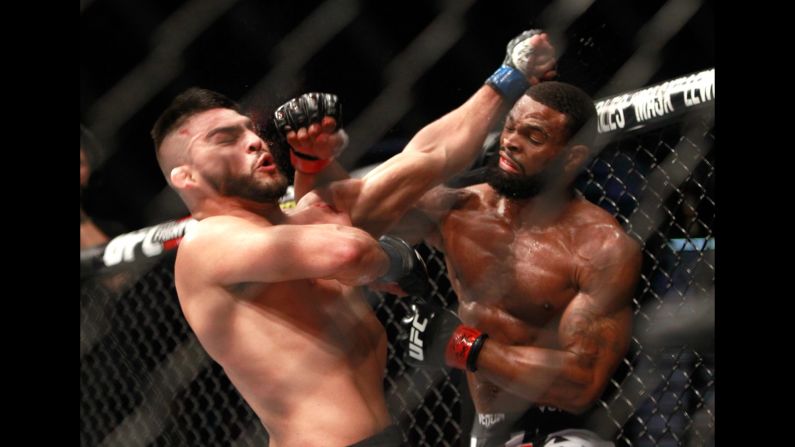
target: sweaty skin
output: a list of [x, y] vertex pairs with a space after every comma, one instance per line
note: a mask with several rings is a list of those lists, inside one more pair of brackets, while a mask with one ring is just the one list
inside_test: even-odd
[[[599, 256], [598, 251], [608, 244], [630, 244], [615, 219], [600, 208], [583, 199], [577, 198], [568, 203], [554, 222], [534, 223], [532, 219], [521, 219], [517, 214], [532, 215], [532, 208], [515, 209], [485, 184], [469, 188], [455, 209], [442, 221], [441, 228], [444, 250], [451, 282], [459, 297], [459, 314], [463, 322], [489, 334], [492, 349], [498, 343], [507, 359], [492, 359], [485, 347], [479, 359], [479, 373], [468, 373], [470, 388], [477, 410], [484, 413], [525, 411], [529, 402], [577, 411], [578, 394], [589, 385], [588, 377], [596, 374], [609, 376], [613, 371], [606, 368], [624, 355], [631, 326], [631, 307], [620, 306], [600, 323], [593, 322], [594, 312], [589, 311], [588, 298], [581, 289], [585, 275], [598, 274], [594, 259]], [[522, 364], [528, 365], [536, 376], [528, 379], [537, 382], [519, 395], [504, 389], [489, 380], [489, 362], [493, 360], [505, 363], [495, 366], [495, 371], [504, 381], [506, 375], [521, 374]], [[535, 352], [511, 353], [509, 347], [533, 347]], [[551, 350], [577, 355], [577, 360], [569, 363], [565, 356], [555, 355]], [[560, 373], [564, 367], [584, 376], [582, 380]], [[567, 325], [560, 326], [565, 312]], [[576, 297], [580, 301], [571, 306]]]
[[[189, 240], [187, 246], [181, 246], [177, 263], [177, 287], [185, 316], [207, 352], [222, 365], [229, 378], [260, 418], [270, 435], [270, 445], [346, 445], [381, 430], [391, 423], [384, 400], [382, 378], [386, 357], [387, 335], [359, 290], [334, 279], [297, 279], [270, 283], [257, 281], [223, 282], [216, 269], [223, 268], [223, 258], [209, 266], [204, 259], [213, 259], [213, 248], [205, 246], [191, 246], [199, 240]], [[284, 225], [309, 224], [326, 228], [328, 235], [344, 236], [349, 220], [328, 208], [312, 206], [299, 208], [279, 223]], [[266, 227], [275, 231], [281, 229], [253, 216], [237, 223], [228, 217], [207, 218], [205, 231], [225, 233], [253, 230], [247, 226]], [[346, 254], [335, 249], [334, 241], [327, 240], [326, 255], [338, 257]], [[344, 414], [349, 423], [339, 425], [339, 416]], [[280, 259], [279, 250], [275, 246], [272, 257]], [[190, 256], [196, 250], [201, 250], [201, 257]], [[291, 237], [287, 232], [278, 237]]]
[[[481, 143], [509, 105], [492, 86], [482, 86], [462, 105], [421, 129], [402, 151], [360, 179], [335, 180], [314, 188], [317, 178], [302, 179], [302, 172], [296, 173], [297, 208], [286, 214], [276, 202], [287, 182], [275, 168], [268, 145], [256, 134], [251, 120], [228, 108], [211, 109], [191, 116], [165, 137], [157, 152], [161, 169], [199, 222], [179, 246], [175, 269], [175, 282], [183, 312], [203, 347], [221, 366], [266, 427], [272, 446], [346, 446], [374, 435], [391, 423], [383, 394], [383, 375], [386, 364], [386, 338], [384, 329], [356, 286], [369, 284], [388, 271], [389, 259], [374, 238], [384, 233], [429, 190], [469, 166], [479, 153]], [[287, 137], [306, 154], [316, 156], [339, 146], [331, 125], [316, 125]], [[548, 75], [555, 63], [554, 52], [544, 33], [532, 37], [536, 50], [526, 68], [534, 80]]]
[[199, 222], [179, 246], [175, 269], [175, 283], [184, 315], [206, 351], [218, 362], [268, 430], [271, 447], [302, 445], [347, 446], [384, 430], [391, 422], [383, 394], [383, 378], [386, 362], [386, 334], [357, 286], [371, 283], [388, 270], [388, 258], [373, 237], [381, 234], [428, 190], [467, 166], [478, 153], [481, 142], [504, 108], [501, 96], [485, 85], [460, 107], [422, 129], [403, 151], [363, 178], [337, 181], [305, 194], [288, 214], [279, 208], [275, 197], [267, 198], [285, 179], [276, 169], [267, 144], [256, 135], [251, 120], [230, 109], [212, 109], [192, 116], [165, 138], [161, 151], [161, 167]]
[[504, 174], [529, 176], [552, 172], [548, 186], [540, 194], [527, 198], [508, 198], [486, 183], [461, 189], [437, 188], [427, 194], [418, 207], [425, 222], [409, 219], [401, 225], [404, 236], [417, 241], [417, 228], [432, 232], [425, 239], [444, 252], [452, 285], [459, 298], [459, 314], [463, 322], [490, 335], [477, 359], [477, 373], [466, 372], [476, 408], [479, 413], [523, 412], [532, 405], [552, 406], [575, 414], [585, 412], [599, 396], [629, 347], [632, 313], [631, 300], [641, 264], [640, 248], [607, 212], [575, 194], [570, 186], [588, 155], [586, 146], [569, 144], [564, 129], [567, 116], [524, 95], [510, 112], [501, 135], [500, 158], [496, 167]]

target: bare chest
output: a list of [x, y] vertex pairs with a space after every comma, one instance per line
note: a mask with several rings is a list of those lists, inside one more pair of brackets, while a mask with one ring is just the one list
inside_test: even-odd
[[443, 223], [442, 230], [447, 266], [464, 312], [469, 304], [470, 310], [496, 309], [513, 317], [526, 324], [541, 326], [560, 315], [577, 292], [576, 275], [578, 262], [564, 231], [556, 228], [537, 230], [530, 228], [516, 228], [502, 219], [481, 212], [455, 211]]
[[384, 335], [383, 327], [377, 319], [364, 298], [357, 289], [340, 285], [338, 282], [329, 280], [303, 280], [274, 284], [256, 295], [250, 302], [250, 319], [262, 318], [264, 326], [270, 326], [271, 334], [278, 333], [294, 339], [296, 343], [306, 342], [326, 350], [334, 356], [350, 357], [354, 361], [360, 357], [367, 357], [376, 349]]

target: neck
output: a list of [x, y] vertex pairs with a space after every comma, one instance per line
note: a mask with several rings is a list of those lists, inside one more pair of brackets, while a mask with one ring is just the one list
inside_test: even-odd
[[537, 223], [550, 222], [556, 219], [574, 198], [574, 192], [572, 188], [558, 188], [545, 191], [533, 197], [522, 199], [517, 199], [499, 195], [492, 189], [491, 191], [494, 196], [494, 204], [499, 214], [511, 220], [532, 222]]
[[254, 215], [266, 218], [270, 221], [280, 220], [284, 215], [277, 201], [263, 202], [252, 201], [236, 197], [213, 197], [205, 199], [195, 206], [191, 207], [192, 217], [199, 220], [209, 217], [223, 215], [229, 215], [243, 217]]

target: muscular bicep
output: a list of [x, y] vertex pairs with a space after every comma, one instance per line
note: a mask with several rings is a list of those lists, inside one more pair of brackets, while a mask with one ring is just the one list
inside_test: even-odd
[[578, 366], [590, 375], [589, 388], [595, 394], [599, 394], [627, 351], [630, 341], [632, 326], [632, 295], [639, 277], [640, 261], [640, 251], [638, 246], [624, 235], [606, 241], [597, 249], [591, 252], [578, 277], [579, 292], [564, 311], [559, 328], [559, 340], [563, 349], [575, 354]]
[[345, 180], [350, 178], [349, 174], [338, 162], [334, 161], [318, 174], [306, 174], [299, 171], [295, 171], [294, 182], [294, 192], [296, 201], [298, 201], [311, 191], [317, 188], [322, 188], [326, 186], [331, 182]]
[[215, 222], [207, 224], [184, 242], [183, 263], [196, 273], [209, 276], [203, 280], [223, 285], [251, 282], [271, 283], [310, 278], [338, 279], [348, 281], [351, 275], [361, 275], [363, 281], [376, 277], [380, 267], [385, 267], [385, 256], [378, 250], [376, 242], [362, 231], [354, 228], [332, 224], [261, 226], [232, 218], [220, 218]]
[[597, 397], [627, 351], [630, 343], [632, 310], [630, 305], [608, 312], [593, 303], [593, 298], [586, 295], [578, 295], [569, 306], [562, 317], [558, 332], [561, 348], [572, 354], [577, 368], [583, 376], [580, 381]]

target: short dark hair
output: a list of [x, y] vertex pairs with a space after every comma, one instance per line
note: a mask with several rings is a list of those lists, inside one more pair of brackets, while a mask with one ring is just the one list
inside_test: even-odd
[[528, 90], [527, 95], [536, 101], [560, 112], [568, 117], [566, 125], [570, 144], [583, 144], [592, 147], [596, 134], [597, 114], [592, 98], [580, 88], [570, 84], [554, 81], [540, 82]]
[[222, 94], [217, 92], [196, 87], [191, 87], [176, 97], [165, 111], [159, 117], [152, 128], [151, 133], [157, 151], [168, 134], [183, 123], [192, 116], [205, 111], [217, 108], [231, 109], [243, 114], [239, 104]]

